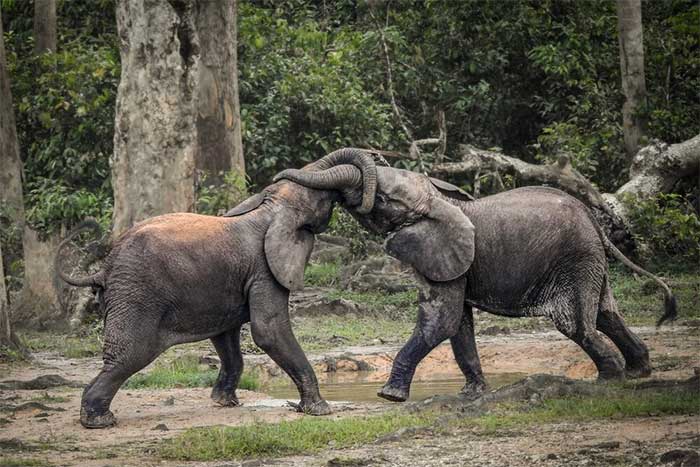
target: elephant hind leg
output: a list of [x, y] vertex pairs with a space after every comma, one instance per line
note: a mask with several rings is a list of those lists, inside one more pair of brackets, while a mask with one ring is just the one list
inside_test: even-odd
[[569, 313], [565, 313], [553, 321], [558, 330], [575, 342], [585, 351], [595, 364], [598, 371], [598, 380], [620, 379], [624, 377], [624, 370], [621, 360], [615, 351], [597, 331], [593, 322], [596, 316], [595, 309], [597, 300], [584, 300], [579, 299]]
[[610, 288], [606, 283], [601, 302], [596, 324], [598, 329], [610, 338], [624, 356], [625, 364], [626, 376], [634, 378], [650, 376], [651, 372], [648, 349], [641, 339], [630, 330], [626, 325], [622, 317], [617, 310], [617, 305]]
[[220, 405], [227, 407], [234, 407], [240, 405], [236, 395], [236, 391], [243, 369], [244, 364], [240, 347], [240, 327], [233, 329], [212, 338], [210, 338], [216, 350], [221, 362], [221, 368], [211, 394], [211, 398]]
[[87, 428], [105, 428], [116, 424], [116, 418], [110, 410], [111, 403], [118, 390], [128, 378], [151, 363], [167, 346], [161, 345], [156, 326], [150, 326], [142, 321], [134, 320], [134, 324], [123, 328], [124, 320], [117, 323], [108, 316], [105, 331], [105, 342], [103, 352], [104, 365], [101, 371], [88, 385], [84, 390], [82, 395], [80, 415], [80, 423]]
[[450, 340], [455, 358], [459, 366], [466, 378], [466, 384], [460, 392], [471, 399], [480, 396], [488, 387], [483, 374], [476, 346], [474, 333], [473, 312], [471, 307], [465, 308], [463, 317], [457, 334], [451, 337]]

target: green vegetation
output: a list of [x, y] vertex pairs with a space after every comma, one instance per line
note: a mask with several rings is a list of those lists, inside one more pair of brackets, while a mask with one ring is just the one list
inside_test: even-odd
[[48, 460], [42, 459], [29, 458], [7, 457], [0, 457], [0, 467], [50, 467], [52, 464]]
[[351, 319], [343, 316], [326, 316], [321, 318], [304, 318], [296, 320], [294, 324], [294, 334], [305, 351], [319, 351], [341, 346], [366, 345], [376, 343], [404, 343], [411, 334], [415, 324], [413, 320], [395, 320], [378, 317], [355, 317]]
[[[350, 417], [334, 420], [309, 417], [272, 424], [259, 423], [238, 427], [212, 427], [191, 429], [174, 439], [163, 442], [160, 451], [161, 456], [170, 459], [194, 461], [208, 461], [222, 459], [288, 455], [316, 452], [326, 448], [331, 440], [337, 448], [370, 443], [380, 437], [405, 427], [430, 427], [436, 431], [445, 424], [435, 424], [441, 414], [434, 412], [407, 414], [391, 411], [379, 415], [359, 417]], [[449, 424], [454, 427], [476, 429], [481, 433], [488, 434], [520, 426], [565, 421], [585, 421], [654, 415], [700, 414], [700, 395], [682, 392], [664, 393], [649, 393], [618, 390], [609, 394], [596, 397], [576, 397], [548, 400], [536, 407], [506, 403], [498, 405], [484, 415], [475, 417], [448, 415]]]
[[47, 404], [54, 403], [64, 403], [69, 401], [70, 399], [66, 397], [51, 395], [47, 392], [39, 396], [33, 397], [31, 400], [33, 401], [47, 403]]
[[97, 332], [91, 332], [84, 336], [48, 333], [44, 332], [27, 332], [21, 334], [22, 340], [32, 352], [46, 351], [55, 352], [66, 358], [79, 358], [94, 357], [100, 355], [102, 351], [101, 335]]
[[341, 298], [353, 301], [366, 307], [370, 313], [380, 315], [382, 314], [388, 318], [392, 318], [403, 317], [412, 319], [416, 316], [417, 302], [417, 290], [411, 290], [397, 293], [377, 292], [358, 292], [343, 290], [334, 290], [328, 293], [328, 298], [335, 299]]
[[[663, 305], [663, 296], [656, 283], [645, 277], [638, 279], [625, 268], [619, 265], [614, 265], [610, 270], [610, 281], [618, 304], [618, 308], [629, 324], [638, 325], [653, 325], [662, 313]], [[676, 296], [679, 308], [679, 319], [700, 319], [700, 277], [697, 273], [690, 270], [684, 271], [671, 271], [667, 273], [656, 272], [667, 281]]]
[[390, 412], [378, 416], [352, 417], [337, 419], [306, 417], [296, 420], [271, 424], [259, 423], [238, 427], [212, 427], [191, 429], [174, 439], [166, 441], [161, 447], [160, 456], [170, 459], [206, 461], [221, 459], [278, 456], [313, 452], [325, 449], [332, 440], [338, 448], [371, 442], [381, 436], [405, 427], [426, 425], [434, 421], [435, 415], [403, 414], [396, 412]]
[[337, 286], [340, 280], [339, 273], [340, 265], [340, 261], [336, 261], [336, 262], [316, 264], [312, 263], [307, 266], [304, 279], [305, 285], [326, 287]]
[[700, 414], [700, 394], [686, 392], [648, 393], [631, 391], [621, 392], [595, 397], [585, 397], [581, 396], [543, 401], [541, 407], [525, 410], [504, 404], [499, 407], [492, 413], [476, 418], [463, 418], [457, 424], [464, 427], [476, 427], [488, 434], [518, 426], [565, 421], [588, 421], [598, 419], [616, 419], [629, 417], [689, 414], [693, 415]]
[[[198, 355], [186, 354], [166, 363], [158, 362], [153, 369], [145, 373], [138, 373], [127, 380], [124, 387], [130, 389], [139, 389], [154, 388], [158, 389], [178, 387], [212, 387], [217, 378], [218, 370], [207, 368], [200, 364]], [[260, 384], [256, 375], [244, 372], [239, 383], [239, 388], [253, 390], [259, 388]]]

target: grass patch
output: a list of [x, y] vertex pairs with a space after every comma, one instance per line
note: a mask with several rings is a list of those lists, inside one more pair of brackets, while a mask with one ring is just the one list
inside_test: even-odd
[[[627, 323], [634, 325], [652, 325], [661, 316], [663, 307], [663, 295], [656, 283], [645, 277], [637, 279], [625, 269], [617, 265], [610, 268], [610, 280], [619, 309], [624, 316]], [[680, 319], [700, 319], [700, 275], [689, 271], [681, 271], [675, 270], [669, 273], [661, 272], [655, 274], [662, 275], [676, 296], [678, 305]]]
[[55, 352], [66, 358], [70, 359], [92, 357], [101, 355], [102, 351], [102, 344], [101, 339], [98, 333], [90, 333], [85, 336], [80, 336], [60, 334], [31, 332], [26, 332], [21, 335], [22, 340], [30, 351], [35, 352], [44, 351]]
[[397, 318], [397, 317], [414, 320], [416, 316], [418, 303], [417, 298], [417, 291], [416, 289], [398, 293], [376, 292], [358, 292], [342, 290], [335, 290], [328, 293], [328, 298], [333, 299], [344, 299], [353, 301], [359, 304], [363, 305], [371, 311], [389, 318]]
[[393, 411], [379, 416], [351, 417], [336, 420], [325, 418], [306, 417], [292, 421], [285, 421], [273, 424], [257, 424], [238, 427], [214, 427], [190, 429], [173, 440], [166, 440], [160, 450], [160, 456], [169, 459], [199, 461], [207, 461], [221, 459], [279, 456], [315, 452], [325, 449], [332, 440], [337, 448], [366, 443], [404, 427], [428, 425], [436, 418], [434, 414], [413, 415], [401, 414]]
[[457, 425], [478, 428], [487, 434], [520, 426], [565, 421], [587, 421], [599, 419], [615, 419], [645, 416], [700, 414], [700, 395], [686, 392], [656, 393], [639, 393], [634, 391], [599, 397], [575, 397], [560, 399], [545, 400], [540, 407], [528, 410], [519, 409], [503, 404], [493, 413], [475, 418], [464, 418], [459, 421]]
[[[380, 415], [335, 419], [310, 417], [270, 424], [259, 423], [238, 427], [219, 427], [193, 428], [173, 439], [163, 441], [158, 451], [161, 456], [168, 459], [195, 461], [205, 461], [280, 456], [313, 453], [325, 449], [332, 440], [336, 449], [373, 442], [380, 437], [406, 427], [431, 427], [439, 432], [446, 423], [437, 420], [441, 414], [436, 412], [408, 414], [391, 411]], [[662, 393], [633, 391], [617, 389], [597, 397], [575, 397], [547, 400], [537, 406], [503, 403], [494, 407], [485, 415], [474, 417], [447, 415], [451, 427], [475, 429], [480, 433], [488, 435], [500, 431], [524, 426], [565, 421], [588, 421], [600, 419], [618, 419], [632, 417], [689, 414], [694, 415], [700, 413], [700, 394], [674, 391]]]
[[393, 320], [386, 318], [377, 318], [361, 317], [350, 319], [346, 317], [329, 315], [321, 318], [299, 318], [294, 321], [294, 333], [302, 347], [306, 351], [318, 351], [341, 346], [374, 344], [381, 343], [404, 343], [412, 333], [415, 323], [413, 319]]
[[340, 281], [340, 262], [332, 262], [330, 263], [324, 263], [316, 264], [310, 263], [306, 268], [304, 276], [305, 285], [312, 286], [329, 287], [338, 285]]
[[52, 465], [47, 460], [41, 459], [22, 458], [10, 457], [0, 457], [0, 467], [49, 467]]
[[[192, 387], [209, 387], [214, 385], [219, 371], [200, 364], [198, 355], [186, 354], [166, 363], [157, 363], [153, 369], [145, 373], [140, 373], [133, 376], [126, 382], [125, 387], [129, 389], [142, 389], [153, 388], [158, 389]], [[260, 388], [260, 382], [255, 374], [244, 372], [238, 385], [240, 389], [254, 390]]]

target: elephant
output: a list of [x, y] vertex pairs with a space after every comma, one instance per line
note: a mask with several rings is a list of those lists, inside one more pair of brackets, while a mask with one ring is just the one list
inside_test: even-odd
[[[547, 187], [521, 187], [475, 200], [454, 185], [418, 173], [384, 166], [377, 166], [376, 198], [373, 209], [367, 213], [358, 212], [362, 184], [339, 187], [328, 171], [334, 168], [325, 163], [315, 170], [286, 169], [272, 180], [290, 180], [305, 186], [320, 189], [341, 190], [342, 205], [368, 230], [386, 237], [384, 248], [388, 254], [412, 266], [418, 279], [419, 312], [416, 325], [412, 335], [395, 357], [390, 377], [377, 395], [391, 401], [405, 401], [409, 395], [410, 386], [417, 364], [438, 344], [449, 338], [457, 363], [467, 379], [462, 393], [471, 398], [477, 397], [487, 389], [474, 339], [473, 307], [507, 317], [543, 316], [550, 318], [558, 330], [579, 345], [595, 363], [600, 379], [649, 376], [651, 370], [647, 346], [626, 325], [618, 310], [610, 285], [606, 252], [637, 272], [653, 278], [665, 291], [665, 312], [659, 323], [677, 316], [676, 301], [669, 287], [657, 277], [631, 262], [607, 238], [589, 210], [582, 202], [559, 190]], [[608, 336], [622, 353], [625, 367], [619, 357], [598, 331]]]
[[[236, 390], [243, 368], [239, 334], [242, 325], [250, 321], [253, 340], [294, 380], [300, 395], [299, 410], [312, 415], [330, 414], [330, 407], [321, 397], [314, 372], [292, 332], [288, 311], [289, 292], [302, 288], [304, 269], [311, 253], [315, 233], [325, 230], [338, 197], [338, 190], [317, 190], [283, 180], [254, 195], [221, 217], [182, 213], [160, 215], [137, 224], [116, 239], [97, 274], [74, 278], [62, 271], [63, 249], [79, 233], [99, 227], [93, 220], [77, 228], [59, 245], [54, 266], [61, 279], [76, 287], [94, 287], [105, 314], [103, 368], [83, 391], [79, 420], [85, 428], [105, 428], [117, 422], [110, 409], [111, 401], [122, 384], [133, 374], [145, 367], [166, 349], [177, 344], [210, 338], [221, 360], [221, 368], [211, 394], [213, 400], [223, 406], [238, 406]], [[348, 163], [365, 187], [365, 205], [357, 209], [370, 211], [376, 183], [376, 168], [370, 158], [339, 152], [335, 160]], [[357, 180], [350, 178], [347, 183], [357, 184]]]

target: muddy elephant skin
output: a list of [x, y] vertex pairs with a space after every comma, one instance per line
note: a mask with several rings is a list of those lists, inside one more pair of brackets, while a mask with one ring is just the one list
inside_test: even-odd
[[[660, 321], [675, 317], [675, 299], [666, 284], [629, 261], [607, 239], [585, 205], [560, 190], [543, 187], [519, 188], [477, 200], [467, 200], [458, 188], [414, 172], [378, 166], [375, 205], [369, 213], [361, 213], [356, 209], [358, 193], [344, 192], [344, 206], [367, 230], [386, 236], [385, 248], [389, 254], [413, 266], [419, 281], [419, 315], [413, 335], [396, 356], [389, 380], [378, 395], [393, 401], [406, 401], [417, 364], [436, 346], [449, 338], [456, 358], [467, 380], [463, 392], [470, 396], [478, 396], [486, 387], [474, 339], [472, 306], [499, 315], [514, 317], [545, 316], [551, 319], [558, 330], [578, 344], [594, 361], [601, 379], [650, 375], [648, 350], [642, 341], [628, 329], [619, 313], [609, 284], [606, 251], [636, 271], [651, 276], [664, 288], [666, 295], [666, 312]], [[316, 186], [318, 174], [289, 169], [277, 175], [274, 180], [289, 179], [308, 186]], [[605, 340], [598, 331], [608, 336], [621, 351], [625, 364]]]

